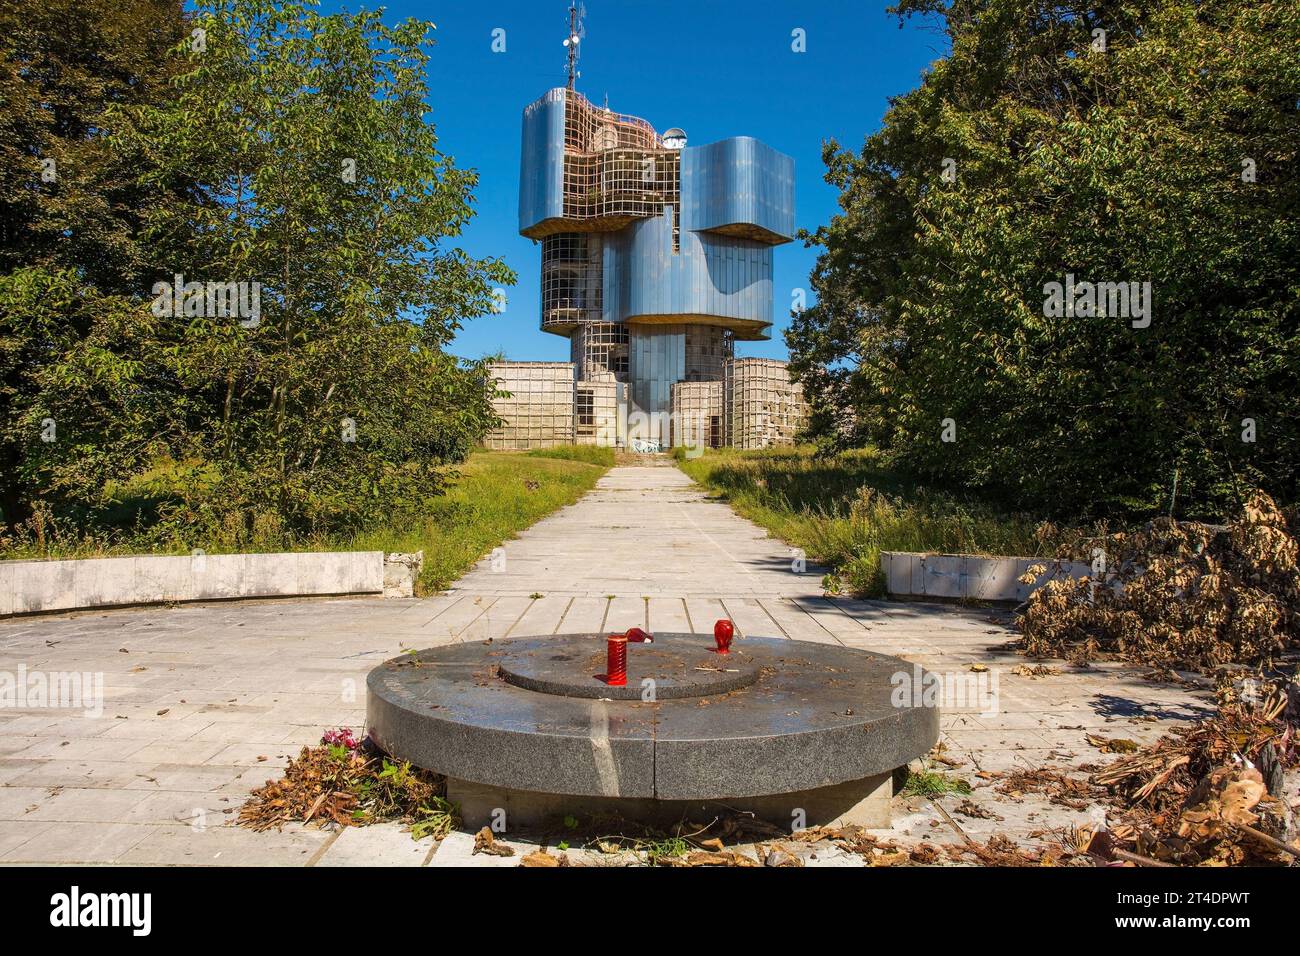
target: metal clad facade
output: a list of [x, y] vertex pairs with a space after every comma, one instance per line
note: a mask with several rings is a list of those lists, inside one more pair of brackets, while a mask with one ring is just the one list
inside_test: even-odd
[[565, 110], [564, 89], [551, 91], [525, 109], [522, 122], [519, 205], [519, 226], [521, 233], [544, 220], [563, 216], [563, 182], [565, 125]]
[[501, 415], [513, 424], [492, 437], [498, 447], [534, 447], [539, 442], [564, 441], [564, 418], [578, 419], [568, 441], [598, 442], [609, 436], [611, 385], [626, 392], [627, 429], [615, 428], [613, 441], [670, 443], [672, 413], [707, 420], [711, 443], [733, 438], [743, 446], [790, 441], [797, 401], [783, 363], [755, 366], [734, 363], [734, 341], [769, 338], [773, 312], [772, 248], [794, 238], [794, 160], [751, 137], [736, 137], [701, 146], [678, 148], [677, 130], [669, 143], [644, 120], [594, 105], [579, 92], [556, 88], [524, 109], [519, 204], [520, 233], [542, 241], [542, 330], [571, 337], [574, 362], [567, 372], [505, 363], [501, 370], [513, 380], [518, 398], [498, 404]]
[[674, 315], [739, 319], [769, 325], [773, 308], [771, 246], [739, 237], [681, 230], [679, 252], [673, 253], [671, 209], [658, 217], [636, 221], [620, 232], [608, 235], [604, 258], [603, 322], [635, 322], [638, 317]]
[[753, 225], [770, 234], [775, 242], [791, 241], [795, 231], [794, 202], [794, 160], [752, 137], [735, 137], [699, 147], [687, 147], [682, 151], [681, 188], [682, 230], [708, 230], [737, 225]]
[[[685, 377], [685, 328], [682, 324], [656, 326], [633, 326], [629, 335], [629, 372], [632, 409], [653, 416], [662, 416], [666, 428], [668, 415], [672, 410], [672, 384]], [[658, 421], [651, 426], [655, 433], [655, 439], [667, 443], [668, 433], [659, 434]]]

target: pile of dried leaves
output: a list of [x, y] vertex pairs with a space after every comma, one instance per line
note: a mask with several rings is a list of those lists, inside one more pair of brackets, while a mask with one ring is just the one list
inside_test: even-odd
[[328, 731], [319, 747], [304, 747], [297, 758], [289, 764], [282, 779], [268, 782], [252, 793], [240, 812], [238, 823], [260, 832], [292, 821], [317, 826], [344, 826], [393, 821], [409, 824], [414, 838], [445, 836], [455, 824], [454, 809], [444, 798], [445, 781], [436, 774], [411, 766], [408, 762], [394, 763], [364, 740], [358, 743], [345, 728], [341, 731]]
[[962, 843], [944, 847], [946, 854], [955, 861], [985, 866], [1008, 867], [1073, 865], [1082, 863], [1082, 859], [1072, 854], [1067, 847], [1051, 845], [1038, 849], [1025, 848], [1003, 834], [993, 834], [984, 845], [969, 839]]
[[876, 836], [856, 824], [840, 827], [812, 827], [797, 832], [791, 838], [799, 842], [812, 843], [828, 840], [844, 850], [861, 856], [872, 866], [934, 865], [940, 862], [942, 852], [939, 846], [924, 843], [909, 847], [900, 844], [893, 840]]
[[934, 845], [924, 844], [909, 848], [887, 839], [874, 836], [860, 826], [828, 827], [812, 827], [788, 833], [774, 826], [738, 816], [723, 818], [723, 829], [733, 837], [761, 833], [770, 839], [753, 843], [753, 855], [728, 845], [719, 837], [695, 841], [684, 853], [658, 859], [656, 864], [673, 867], [756, 867], [799, 868], [805, 866], [805, 857], [819, 844], [827, 843], [860, 856], [871, 866], [883, 867], [934, 864], [940, 861], [941, 850]]
[[[1094, 562], [1100, 555], [1107, 570], [1093, 579], [1054, 579], [1033, 592], [1020, 623], [1024, 635], [1023, 650], [1034, 657], [1063, 657], [1080, 663], [1103, 654], [1162, 667], [1206, 669], [1226, 663], [1251, 664], [1271, 661], [1287, 649], [1300, 647], [1300, 569], [1297, 565], [1296, 516], [1286, 516], [1267, 495], [1257, 491], [1235, 522], [1225, 527], [1160, 518], [1138, 533], [1109, 535], [1087, 553], [1063, 553], [1058, 557]], [[1021, 581], [1029, 584], [1044, 572], [1045, 566], [1034, 566]]]
[[[907, 845], [852, 824], [837, 827], [813, 826], [791, 833], [742, 813], [726, 814], [702, 829], [681, 835], [690, 837], [676, 853], [649, 861], [656, 865], [682, 868], [705, 867], [802, 867], [828, 845], [860, 857], [871, 867], [898, 867], [970, 864], [997, 866], [1061, 865], [1071, 861], [1070, 851], [1055, 845], [1042, 848], [1025, 848], [1004, 836], [996, 835], [984, 844], [963, 835], [963, 844], [945, 845], [927, 842]], [[701, 840], [704, 833], [720, 834]]]
[[1295, 683], [1258, 680], [1243, 699], [1225, 686], [1220, 693], [1220, 710], [1215, 716], [1175, 730], [1152, 746], [1120, 758], [1092, 776], [1091, 783], [1104, 789], [1119, 812], [1109, 830], [1100, 831], [1089, 842], [1089, 853], [1132, 860], [1134, 854], [1155, 862], [1188, 865], [1288, 864], [1300, 856], [1291, 810], [1283, 797], [1286, 769], [1300, 763], [1300, 690]]
[[842, 849], [863, 857], [872, 867], [933, 866], [948, 863], [990, 866], [1051, 866], [1068, 864], [1072, 856], [1066, 849], [1055, 845], [1039, 848], [1024, 847], [1004, 835], [994, 834], [983, 844], [963, 834], [963, 842], [944, 845], [923, 843], [907, 846], [890, 839], [875, 836], [859, 827], [850, 825], [840, 828], [812, 828], [798, 832], [792, 839], [802, 842], [829, 840]]

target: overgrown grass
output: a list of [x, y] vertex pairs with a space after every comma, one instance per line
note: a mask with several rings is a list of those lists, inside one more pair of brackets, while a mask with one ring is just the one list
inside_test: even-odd
[[358, 536], [344, 545], [347, 550], [424, 551], [425, 561], [420, 583], [423, 592], [444, 588], [495, 547], [557, 509], [575, 501], [592, 488], [607, 466], [528, 453], [480, 452], [472, 455], [448, 493], [436, 502], [428, 515], [416, 526], [402, 529], [390, 528]]
[[526, 453], [531, 457], [550, 458], [588, 463], [611, 468], [615, 463], [615, 452], [613, 448], [588, 445], [573, 445], [571, 446], [559, 446], [552, 448], [536, 449]]
[[809, 560], [832, 569], [826, 586], [862, 596], [883, 596], [884, 582], [879, 559], [881, 550], [1038, 556], [1050, 554], [1058, 542], [1058, 531], [1027, 516], [1004, 514], [984, 504], [916, 487], [889, 469], [881, 457], [869, 449], [820, 457], [810, 448], [756, 451], [718, 450], [693, 458], [676, 456], [680, 469], [708, 490], [726, 499], [737, 511], [806, 553]]
[[[573, 460], [562, 454], [478, 451], [471, 455], [444, 495], [434, 500], [423, 518], [401, 527], [384, 527], [347, 538], [333, 537], [288, 544], [287, 550], [376, 550], [405, 552], [424, 551], [425, 563], [419, 586], [423, 593], [447, 586], [485, 554], [541, 518], [583, 496], [614, 461], [609, 449], [591, 449], [609, 453], [607, 457], [580, 452]], [[187, 554], [192, 549], [183, 542], [152, 540], [146, 532], [124, 527], [122, 535], [113, 539], [90, 537], [48, 537], [43, 542], [0, 543], [0, 558], [90, 557], [136, 553]], [[269, 539], [242, 548], [247, 551], [279, 551], [287, 548], [281, 539]], [[220, 545], [203, 548], [209, 553], [221, 553]], [[569, 448], [544, 451], [573, 451]]]

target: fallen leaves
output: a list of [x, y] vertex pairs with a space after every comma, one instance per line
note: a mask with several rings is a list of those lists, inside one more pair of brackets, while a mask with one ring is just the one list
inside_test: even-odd
[[1010, 670], [1013, 675], [1034, 679], [1052, 676], [1058, 676], [1062, 672], [1057, 668], [1044, 665], [1036, 665], [1020, 664]]
[[1296, 726], [1300, 713], [1287, 712], [1287, 687], [1266, 681], [1254, 703], [1229, 697], [1214, 716], [1177, 729], [1150, 747], [1120, 759], [1094, 774], [1091, 781], [1107, 790], [1128, 832], [1119, 839], [1132, 846], [1134, 852], [1155, 862], [1194, 865], [1281, 864], [1295, 854], [1293, 815], [1284, 803], [1269, 794], [1267, 784], [1257, 765], [1271, 761], [1293, 767], [1297, 761]]
[[1003, 834], [994, 834], [984, 845], [972, 840], [944, 847], [946, 854], [956, 862], [974, 862], [984, 866], [1007, 867], [1042, 866], [1055, 866], [1061, 864], [1065, 851], [1060, 846], [1050, 846], [1039, 849], [1024, 848]]
[[975, 819], [993, 819], [1002, 820], [1003, 818], [986, 808], [979, 806], [969, 799], [965, 799], [955, 808], [954, 812], [967, 817]]
[[[1177, 667], [1206, 670], [1231, 662], [1251, 664], [1269, 662], [1296, 645], [1300, 627], [1300, 572], [1294, 515], [1284, 514], [1267, 494], [1256, 492], [1228, 527], [1158, 518], [1138, 532], [1109, 535], [1098, 549], [1096, 539], [1062, 551], [1061, 558], [1088, 559], [1082, 552], [1102, 551], [1110, 570], [1098, 576], [1072, 579], [1057, 577], [1033, 592], [1019, 624], [1024, 635], [1023, 650], [1032, 657], [1060, 657], [1081, 663], [1103, 654], [1155, 666], [1160, 674]], [[1030, 569], [1029, 576], [1047, 570], [1041, 565]]]
[[805, 864], [803, 860], [786, 846], [777, 843], [761, 846], [759, 850], [764, 867], [802, 868]]
[[1085, 738], [1089, 744], [1105, 753], [1116, 754], [1126, 754], [1133, 753], [1139, 750], [1139, 746], [1134, 740], [1123, 738], [1116, 738], [1108, 739], [1095, 734], [1085, 734]]
[[481, 854], [502, 857], [513, 857], [515, 852], [513, 848], [506, 844], [497, 841], [490, 827], [485, 826], [476, 833], [471, 855]]
[[406, 763], [395, 764], [382, 755], [335, 744], [303, 749], [287, 766], [282, 777], [254, 790], [240, 810], [238, 824], [257, 831], [282, 828], [285, 823], [298, 822], [316, 826], [344, 826], [393, 821], [410, 824], [415, 838], [431, 835], [439, 839], [455, 825], [450, 806], [441, 798], [442, 778]]
[[541, 849], [522, 857], [519, 864], [521, 867], [540, 868], [555, 868], [568, 867], [570, 863], [567, 854], [562, 853], [557, 856], [550, 855], [545, 849]]
[[659, 864], [677, 867], [755, 867], [760, 865], [756, 860], [741, 853], [734, 851], [711, 852], [705, 851], [694, 851], [680, 857], [664, 858], [659, 859]]

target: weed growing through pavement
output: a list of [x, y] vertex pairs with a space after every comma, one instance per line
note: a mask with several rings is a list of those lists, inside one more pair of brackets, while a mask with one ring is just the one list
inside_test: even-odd
[[966, 781], [934, 771], [923, 770], [919, 771], [909, 771], [901, 794], [907, 796], [919, 796], [934, 797], [954, 793], [966, 795], [971, 793], [971, 787]]

